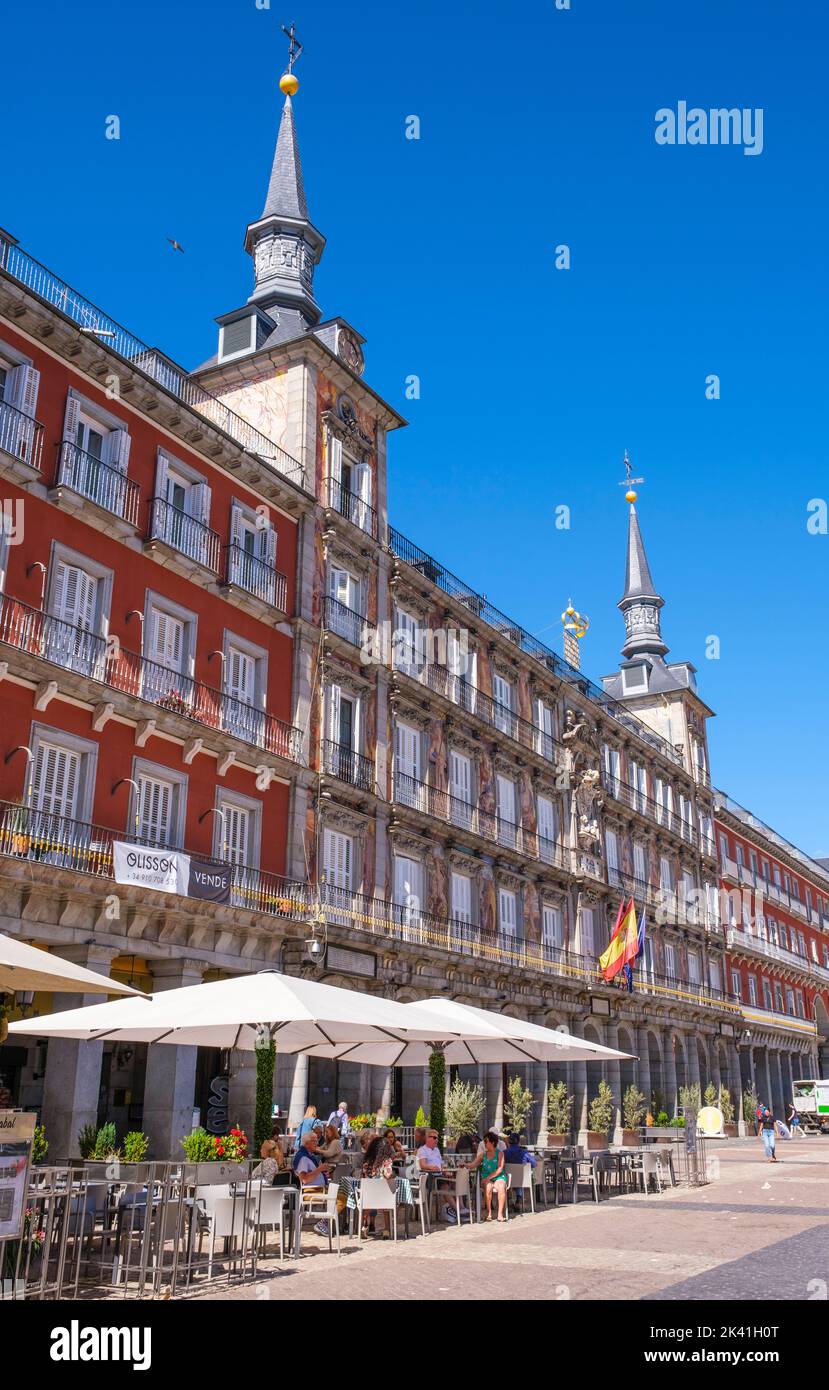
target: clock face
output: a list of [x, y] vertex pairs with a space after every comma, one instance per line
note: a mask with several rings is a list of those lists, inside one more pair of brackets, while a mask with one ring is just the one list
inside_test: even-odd
[[361, 375], [364, 369], [364, 358], [359, 344], [353, 334], [344, 329], [340, 329], [338, 337], [338, 353], [347, 366], [357, 375]]

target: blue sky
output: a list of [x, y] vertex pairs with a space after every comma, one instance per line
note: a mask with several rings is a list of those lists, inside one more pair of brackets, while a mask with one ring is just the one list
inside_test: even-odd
[[[329, 240], [315, 284], [326, 317], [341, 313], [366, 335], [367, 380], [412, 422], [390, 444], [392, 522], [527, 626], [560, 647], [559, 615], [569, 596], [591, 619], [583, 666], [596, 678], [618, 663], [626, 511], [618, 485], [624, 448], [646, 480], [638, 506], [672, 656], [697, 664], [701, 695], [718, 712], [709, 729], [715, 781], [808, 852], [827, 855], [827, 582], [829, 538], [806, 533], [807, 501], [828, 496], [826, 294], [829, 17], [821, 0], [806, 0], [793, 11], [775, 0], [572, 0], [569, 12], [535, 0], [513, 11], [489, 1], [348, 7], [326, 0], [285, 12], [245, 2], [71, 6], [42, 1], [35, 11], [19, 7], [4, 18], [4, 107], [14, 115], [4, 163], [0, 220], [27, 249], [143, 338], [192, 367], [215, 350], [214, 316], [241, 304], [253, 283], [242, 235], [264, 200], [278, 117], [284, 49], [279, 23], [295, 20], [303, 43], [296, 114], [311, 216]], [[656, 145], [655, 112], [684, 100], [690, 106], [763, 108], [764, 152], [749, 158], [737, 147]], [[122, 140], [104, 140], [105, 117], [120, 115]], [[570, 245], [572, 269], [555, 270], [555, 246]], [[705, 400], [705, 377], [720, 375], [721, 400]], [[420, 116], [421, 140], [404, 139], [405, 117]], [[571, 507], [571, 530], [555, 529], [556, 505]], [[408, 375], [421, 377], [421, 400], [404, 399]], [[720, 637], [720, 660], [705, 659], [708, 635]]]

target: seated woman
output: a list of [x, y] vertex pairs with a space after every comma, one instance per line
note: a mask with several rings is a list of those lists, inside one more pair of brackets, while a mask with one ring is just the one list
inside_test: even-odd
[[290, 1174], [286, 1158], [281, 1143], [281, 1130], [278, 1125], [273, 1124], [271, 1136], [264, 1140], [260, 1148], [260, 1162], [251, 1174], [251, 1180], [260, 1180], [265, 1183], [273, 1185], [286, 1180]]
[[390, 1127], [384, 1131], [384, 1137], [391, 1146], [394, 1151], [394, 1157], [402, 1159], [405, 1157], [405, 1150], [403, 1145], [397, 1138], [394, 1128]]
[[343, 1150], [337, 1127], [333, 1124], [326, 1124], [324, 1132], [323, 1141], [318, 1147], [317, 1153], [326, 1161], [333, 1162], [342, 1156]]
[[477, 1156], [473, 1163], [469, 1165], [470, 1170], [480, 1167], [486, 1201], [487, 1221], [493, 1220], [491, 1209], [493, 1191], [497, 1191], [498, 1209], [498, 1222], [504, 1222], [507, 1188], [507, 1176], [505, 1170], [504, 1153], [498, 1149], [498, 1136], [490, 1131], [484, 1135], [484, 1153]]
[[[394, 1191], [397, 1185], [393, 1175], [393, 1160], [395, 1156], [395, 1150], [384, 1135], [375, 1135], [366, 1152], [362, 1170], [362, 1178], [385, 1178]], [[391, 1214], [389, 1210], [375, 1213], [375, 1234], [382, 1220], [382, 1239], [391, 1239]], [[368, 1215], [365, 1215], [361, 1235], [365, 1238], [368, 1234]]]
[[287, 1165], [281, 1142], [282, 1133], [280, 1128], [275, 1122], [272, 1126], [271, 1136], [263, 1141], [260, 1150], [260, 1159], [274, 1158], [277, 1162], [278, 1169], [284, 1169]]

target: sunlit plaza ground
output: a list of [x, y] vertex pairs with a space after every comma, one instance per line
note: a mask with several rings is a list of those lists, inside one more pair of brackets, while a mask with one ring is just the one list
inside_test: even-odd
[[588, 1199], [511, 1219], [507, 1225], [442, 1226], [424, 1238], [410, 1225], [410, 1240], [343, 1239], [341, 1256], [328, 1253], [328, 1241], [307, 1227], [300, 1261], [263, 1261], [254, 1283], [216, 1288], [203, 1297], [214, 1299], [501, 1299], [826, 1300], [829, 1275], [829, 1138], [815, 1138], [778, 1142], [778, 1164], [765, 1162], [759, 1139], [734, 1140], [708, 1145], [712, 1182], [700, 1188], [675, 1187], [647, 1195], [628, 1194], [596, 1203]]

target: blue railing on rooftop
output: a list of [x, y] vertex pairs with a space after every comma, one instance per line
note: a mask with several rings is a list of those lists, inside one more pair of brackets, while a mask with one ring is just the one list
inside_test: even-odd
[[297, 485], [307, 490], [304, 466], [277, 444], [227, 407], [225, 403], [210, 394], [185, 371], [156, 349], [150, 348], [27, 253], [16, 243], [0, 232], [0, 268], [29, 291], [62, 313], [99, 341], [151, 378], [163, 389], [221, 430], [249, 453]]
[[498, 631], [526, 654], [538, 661], [557, 678], [573, 686], [629, 731], [646, 742], [660, 754], [679, 766], [684, 766], [684, 760], [675, 748], [639, 720], [624, 705], [610, 697], [603, 689], [570, 665], [559, 655], [491, 604], [485, 596], [477, 593], [394, 528], [389, 527], [389, 549], [398, 557], [469, 609], [472, 614]]

